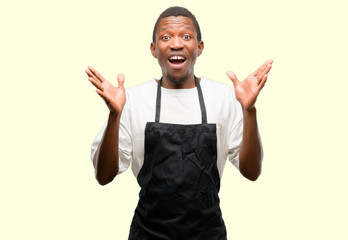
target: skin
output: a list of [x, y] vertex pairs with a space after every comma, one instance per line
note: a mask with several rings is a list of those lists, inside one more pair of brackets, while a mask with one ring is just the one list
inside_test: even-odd
[[[172, 89], [195, 88], [194, 75], [194, 65], [198, 56], [200, 56], [204, 48], [204, 43], [201, 41], [197, 42], [197, 34], [192, 20], [186, 17], [179, 16], [177, 17], [169, 17], [161, 19], [159, 23], [155, 34], [156, 38], [155, 42], [151, 43], [150, 48], [152, 55], [157, 59], [162, 71], [163, 80], [162, 87]], [[264, 86], [268, 77], [268, 73], [272, 67], [273, 60], [268, 60], [255, 71], [247, 77], [244, 81], [240, 82], [232, 71], [227, 72], [228, 76], [234, 84], [236, 98], [242, 106], [244, 127], [242, 144], [239, 156], [239, 165], [241, 174], [248, 179], [254, 181], [258, 178], [261, 172], [262, 161], [263, 155], [261, 142], [258, 130], [255, 105], [257, 97]], [[96, 165], [96, 178], [102, 186], [112, 181], [118, 173], [118, 136], [120, 119], [126, 99], [124, 84], [125, 79], [123, 74], [119, 74], [117, 78], [118, 86], [114, 86], [102, 77], [94, 68], [89, 66], [86, 71], [89, 81], [97, 88], [96, 91], [99, 95], [106, 103], [110, 111], [107, 126], [103, 138], [102, 138]], [[176, 65], [171, 64], [168, 59], [174, 54], [182, 56], [186, 59], [184, 63]]]
[[[153, 56], [157, 59], [162, 71], [163, 80], [162, 81], [162, 87], [173, 89], [187, 88], [191, 88], [195, 87], [194, 76], [194, 67], [197, 57], [200, 56], [204, 49], [204, 45], [203, 41], [198, 42], [197, 38], [197, 34], [192, 20], [186, 17], [179, 16], [177, 17], [169, 17], [161, 19], [158, 25], [155, 35], [155, 42], [151, 43], [150, 49]], [[174, 67], [168, 60], [171, 55], [180, 55], [185, 57], [186, 59], [183, 65], [179, 67]]]
[[237, 78], [234, 72], [230, 71], [226, 72], [228, 76], [234, 84], [235, 94], [237, 99], [241, 104], [243, 112], [243, 135], [242, 146], [239, 155], [239, 169], [243, 176], [252, 181], [256, 181], [261, 173], [263, 155], [262, 146], [257, 124], [256, 110], [255, 105], [257, 97], [267, 81], [268, 73], [272, 67], [273, 60], [268, 60], [253, 73], [248, 76], [244, 81], [240, 82]]
[[96, 171], [96, 179], [102, 186], [112, 181], [117, 174], [119, 169], [118, 156], [118, 151], [119, 129], [121, 115], [126, 99], [124, 84], [125, 79], [123, 74], [119, 74], [117, 78], [118, 86], [116, 87], [103, 78], [101, 74], [96, 71], [93, 67], [89, 66], [86, 71], [87, 75], [89, 76], [88, 80], [97, 88], [96, 91], [105, 102], [109, 109], [109, 117], [105, 132], [101, 142], [100, 148], [95, 167]]

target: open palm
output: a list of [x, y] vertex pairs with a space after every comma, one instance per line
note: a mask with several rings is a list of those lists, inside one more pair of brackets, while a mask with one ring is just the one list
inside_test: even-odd
[[119, 114], [122, 110], [126, 100], [126, 96], [124, 86], [124, 81], [125, 79], [123, 74], [119, 74], [117, 78], [118, 83], [118, 87], [113, 86], [111, 83], [104, 79], [104, 77], [92, 67], [88, 67], [86, 71], [87, 75], [89, 76], [88, 80], [97, 88], [97, 93], [103, 98], [107, 105], [110, 111], [110, 112]]
[[232, 71], [228, 71], [227, 74], [232, 81], [234, 85], [236, 98], [240, 103], [244, 110], [248, 110], [252, 109], [255, 105], [256, 100], [261, 90], [265, 84], [268, 77], [268, 73], [272, 67], [273, 60], [268, 60], [262, 65], [253, 73], [248, 76], [244, 81], [240, 82]]

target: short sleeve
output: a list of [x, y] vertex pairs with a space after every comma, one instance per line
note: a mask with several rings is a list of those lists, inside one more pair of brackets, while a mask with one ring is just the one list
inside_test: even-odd
[[125, 105], [121, 116], [119, 134], [119, 170], [118, 174], [120, 174], [127, 170], [131, 164], [132, 160], [133, 153], [131, 133], [131, 128], [130, 124], [131, 122], [130, 115], [130, 111], [129, 104], [126, 103]]
[[93, 142], [91, 146], [91, 158], [93, 165], [95, 169], [95, 173], [96, 173], [97, 157], [99, 153], [99, 146], [103, 137], [106, 128], [107, 122], [108, 121], [106, 121], [98, 133]]
[[239, 103], [235, 97], [233, 90], [231, 88], [230, 101], [230, 114], [229, 118], [230, 122], [229, 127], [229, 133], [227, 137], [228, 141], [228, 158], [231, 163], [238, 169], [239, 169], [239, 154], [242, 142], [243, 134], [243, 115], [240, 103]]
[[231, 163], [238, 169], [239, 169], [239, 154], [241, 146], [243, 134], [243, 119], [241, 119], [232, 131], [228, 139], [228, 158]]
[[[122, 112], [120, 123], [119, 134], [119, 170], [118, 174], [122, 173], [128, 169], [131, 163], [132, 159], [132, 143], [130, 134], [130, 130], [129, 109], [126, 103]], [[107, 125], [107, 121], [106, 121], [94, 140], [91, 147], [91, 159], [96, 172], [97, 159], [99, 152], [99, 147], [105, 131]]]

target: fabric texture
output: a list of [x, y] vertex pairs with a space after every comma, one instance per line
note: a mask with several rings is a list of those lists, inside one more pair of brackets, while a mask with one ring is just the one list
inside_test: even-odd
[[226, 228], [221, 214], [219, 197], [220, 181], [217, 165], [217, 147], [216, 124], [207, 124], [206, 110], [202, 93], [198, 80], [195, 76], [201, 110], [202, 124], [173, 124], [160, 122], [161, 102], [161, 82], [158, 83], [156, 106], [156, 117], [155, 122], [147, 122], [145, 129], [145, 150], [144, 163], [137, 178], [141, 190], [139, 196], [139, 202], [135, 211], [130, 230], [129, 240], [153, 240], [158, 239], [183, 240], [187, 239], [194, 240], [208, 239], [213, 240], [226, 240]]
[[[119, 134], [119, 174], [125, 171], [131, 166], [134, 176], [137, 177], [144, 163], [144, 153], [145, 127], [147, 122], [154, 122], [155, 118], [156, 103], [157, 83], [154, 78], [150, 81], [126, 90], [126, 103], [122, 113]], [[204, 98], [207, 114], [207, 122], [216, 124], [217, 146], [217, 166], [220, 178], [221, 178], [227, 158], [239, 169], [239, 152], [242, 140], [243, 124], [243, 117], [241, 107], [235, 97], [233, 89], [227, 85], [209, 80], [202, 77], [200, 83]], [[199, 124], [202, 122], [200, 105], [196, 88], [188, 89], [170, 89], [162, 88], [162, 96], [161, 105], [165, 106], [161, 111], [161, 123], [187, 124]], [[96, 137], [92, 145], [91, 152], [91, 158], [94, 164], [97, 160], [98, 148], [106, 127], [107, 120]]]

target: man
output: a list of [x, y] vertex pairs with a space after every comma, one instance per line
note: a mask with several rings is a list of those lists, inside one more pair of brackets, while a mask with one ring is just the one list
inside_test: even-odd
[[194, 65], [198, 56], [203, 52], [204, 47], [198, 22], [188, 9], [173, 6], [162, 13], [155, 24], [151, 46], [151, 53], [157, 59], [162, 71], [162, 78], [145, 83], [124, 91], [124, 75], [118, 74], [118, 87], [115, 87], [102, 77], [94, 68], [90, 67], [86, 70], [90, 82], [97, 88], [97, 92], [105, 101], [110, 111], [107, 122], [93, 143], [91, 157], [95, 168], [96, 178], [101, 185], [111, 182], [116, 175], [126, 170], [132, 162], [132, 169], [141, 188], [139, 200], [131, 226], [129, 239], [205, 239], [209, 240], [226, 239], [226, 230], [220, 211], [218, 194], [220, 186], [220, 180], [227, 157], [240, 171], [245, 177], [253, 181], [261, 174], [262, 148], [257, 126], [255, 103], [258, 95], [265, 83], [272, 65], [272, 60], [267, 61], [243, 81], [239, 82], [235, 74], [230, 71], [226, 73], [234, 84], [235, 93], [228, 86], [202, 78], [197, 78], [194, 74]]

